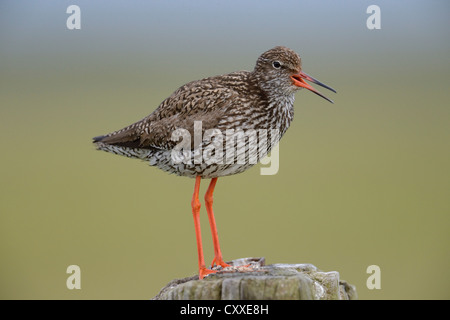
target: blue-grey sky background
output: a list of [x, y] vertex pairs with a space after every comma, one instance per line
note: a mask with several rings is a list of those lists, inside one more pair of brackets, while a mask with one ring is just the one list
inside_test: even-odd
[[[337, 94], [320, 90], [335, 101], [334, 106], [305, 90], [296, 95], [294, 122], [280, 143], [280, 171], [274, 176], [260, 176], [258, 166], [243, 174], [219, 179], [215, 195], [215, 211], [224, 259], [265, 256], [267, 263], [311, 263], [326, 271], [338, 270], [342, 278], [355, 285], [361, 299], [449, 299], [449, 278], [450, 206], [448, 194], [450, 187], [450, 111], [449, 107], [450, 63], [450, 1], [324, 1], [211, 1], [1, 0], [0, 5], [0, 243], [0, 299], [149, 299], [171, 280], [197, 273], [196, 247], [190, 204], [194, 180], [170, 176], [141, 162], [95, 151], [90, 138], [121, 128], [149, 114], [178, 87], [189, 81], [242, 69], [252, 70], [258, 55], [276, 45], [286, 45], [301, 54], [304, 71], [337, 90]], [[82, 290], [72, 291], [65, 287], [67, 265], [78, 264], [82, 271]], [[376, 263], [382, 270], [382, 290], [368, 290], [366, 268]], [[66, 29], [67, 8], [74, 3], [81, 8], [81, 30]], [[366, 8], [374, 3], [381, 8], [381, 30], [368, 30]], [[201, 217], [206, 261], [212, 260], [212, 244], [205, 210]]]

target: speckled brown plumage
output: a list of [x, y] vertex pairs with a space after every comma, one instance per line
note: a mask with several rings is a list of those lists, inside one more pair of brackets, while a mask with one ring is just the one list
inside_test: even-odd
[[[98, 149], [147, 161], [152, 165], [164, 170], [181, 176], [211, 178], [242, 172], [251, 167], [255, 163], [215, 163], [211, 164], [190, 162], [175, 163], [171, 157], [173, 148], [178, 144], [179, 140], [173, 139], [172, 135], [175, 130], [181, 128], [186, 130], [194, 137], [194, 121], [201, 121], [203, 135], [207, 129], [217, 129], [224, 133], [227, 129], [240, 130], [276, 129], [279, 133], [275, 142], [283, 136], [293, 119], [294, 113], [293, 105], [295, 92], [302, 87], [293, 83], [292, 76], [301, 73], [301, 59], [295, 52], [285, 47], [278, 46], [260, 55], [253, 71], [241, 71], [190, 82], [176, 90], [173, 94], [163, 101], [155, 111], [145, 118], [122, 129], [93, 139]], [[265, 156], [273, 145], [269, 143], [267, 149], [255, 151], [259, 160]], [[200, 146], [192, 144], [192, 153]], [[203, 149], [209, 144], [205, 140], [201, 145]]]

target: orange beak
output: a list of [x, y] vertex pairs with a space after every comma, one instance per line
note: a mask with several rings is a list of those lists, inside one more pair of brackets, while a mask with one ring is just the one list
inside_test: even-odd
[[293, 79], [293, 84], [299, 87], [305, 88], [320, 96], [328, 101], [332, 103], [334, 103], [332, 100], [326, 97], [310, 85], [303, 80], [307, 80], [318, 85], [330, 90], [336, 93], [336, 90], [324, 84], [305, 73], [301, 71], [297, 74], [295, 74], [291, 76], [292, 81]]

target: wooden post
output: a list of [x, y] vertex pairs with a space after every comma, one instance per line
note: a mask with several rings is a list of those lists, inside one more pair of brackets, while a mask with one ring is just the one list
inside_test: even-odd
[[325, 272], [321, 271], [311, 264], [274, 264], [266, 266], [264, 258], [245, 258], [227, 262], [233, 267], [223, 269], [217, 273], [209, 275], [202, 280], [198, 280], [198, 276], [173, 280], [162, 289], [153, 299], [158, 300], [277, 300], [350, 300], [357, 299], [356, 288], [345, 281], [339, 279], [339, 273], [335, 271]]

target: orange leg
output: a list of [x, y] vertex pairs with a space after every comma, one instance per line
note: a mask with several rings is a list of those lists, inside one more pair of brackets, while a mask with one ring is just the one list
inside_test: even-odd
[[211, 181], [209, 186], [205, 195], [205, 203], [210, 224], [213, 241], [214, 249], [214, 258], [211, 264], [211, 268], [215, 265], [219, 265], [224, 268], [230, 266], [224, 262], [222, 256], [220, 248], [217, 229], [216, 225], [212, 205], [213, 207], [213, 194], [216, 183], [218, 178], [213, 178]]
[[198, 253], [199, 275], [199, 279], [203, 279], [205, 275], [217, 272], [212, 270], [207, 269], [205, 265], [203, 253], [201, 233], [200, 224], [200, 211], [201, 205], [199, 199], [199, 192], [201, 179], [200, 175], [196, 177], [194, 192], [191, 204], [192, 206], [192, 211], [194, 220], [196, 237], [197, 243]]

